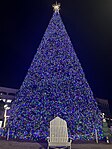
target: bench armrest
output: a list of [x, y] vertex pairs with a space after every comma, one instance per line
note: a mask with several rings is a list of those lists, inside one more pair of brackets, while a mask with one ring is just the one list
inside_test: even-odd
[[69, 137], [70, 144], [74, 139], [73, 138]]
[[49, 143], [50, 141], [50, 137], [47, 137], [46, 139]]

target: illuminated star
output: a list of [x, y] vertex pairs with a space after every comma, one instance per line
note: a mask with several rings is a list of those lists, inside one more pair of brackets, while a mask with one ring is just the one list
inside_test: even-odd
[[53, 4], [52, 7], [53, 7], [55, 12], [59, 12], [60, 8], [60, 3], [55, 2], [57, 3], [55, 4]]

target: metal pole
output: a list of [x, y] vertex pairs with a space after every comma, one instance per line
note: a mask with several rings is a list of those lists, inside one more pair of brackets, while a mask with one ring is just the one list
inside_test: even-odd
[[98, 134], [96, 129], [95, 128], [95, 133], [96, 143], [98, 143]]
[[7, 118], [6, 120], [7, 116], [6, 117], [7, 113], [7, 109], [5, 107], [4, 119], [4, 123], [3, 127], [5, 128], [6, 124], [6, 122]]
[[10, 129], [8, 127], [7, 136], [7, 140], [9, 140], [9, 133]]

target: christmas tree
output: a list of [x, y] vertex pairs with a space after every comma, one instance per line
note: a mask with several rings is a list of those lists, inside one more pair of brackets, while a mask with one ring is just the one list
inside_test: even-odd
[[10, 116], [7, 127], [10, 129], [10, 137], [15, 138], [23, 139], [32, 140], [44, 139], [49, 136], [49, 124], [51, 120], [57, 116], [61, 117], [67, 122], [68, 126], [69, 135], [74, 139], [85, 139], [89, 140], [94, 138], [95, 129], [97, 130], [99, 138], [103, 137], [102, 136], [102, 119], [96, 102], [93, 96], [93, 94], [85, 78], [85, 75], [82, 68], [66, 30], [60, 16], [59, 9], [60, 4], [55, 4], [57, 5], [53, 5], [55, 11], [52, 17], [46, 30], [42, 40], [36, 53], [26, 76], [23, 82], [17, 95], [16, 99], [13, 103], [10, 112]]

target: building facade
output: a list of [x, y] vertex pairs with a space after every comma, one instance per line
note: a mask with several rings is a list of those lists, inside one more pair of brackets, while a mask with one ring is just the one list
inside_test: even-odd
[[0, 127], [5, 127], [7, 119], [9, 116], [8, 115], [8, 111], [10, 108], [12, 101], [16, 100], [15, 99], [15, 96], [18, 90], [18, 89], [9, 88], [5, 87], [0, 87]]

